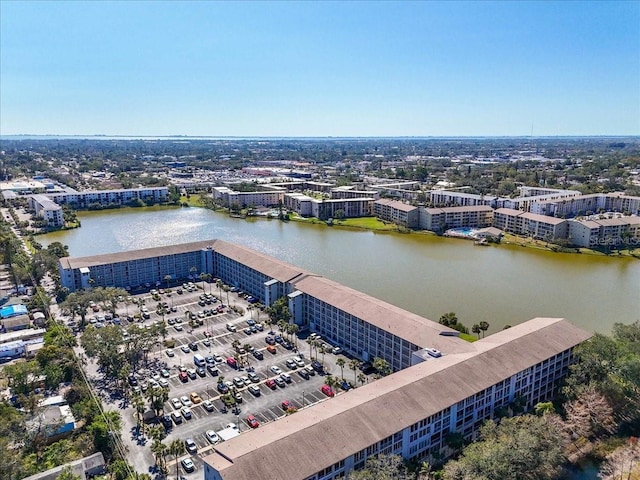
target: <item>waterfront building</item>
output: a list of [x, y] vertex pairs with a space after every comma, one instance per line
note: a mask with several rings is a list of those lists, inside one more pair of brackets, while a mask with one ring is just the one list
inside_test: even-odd
[[313, 199], [311, 203], [312, 216], [322, 220], [327, 220], [331, 218], [337, 218], [341, 216], [345, 218], [372, 216], [374, 198], [349, 198], [347, 199], [325, 199], [321, 200]]
[[420, 217], [419, 224], [420, 228], [440, 233], [448, 229], [453, 228], [469, 227], [480, 228], [491, 226], [493, 221], [493, 210], [490, 206], [484, 205], [476, 205], [474, 206], [446, 207], [442, 208], [420, 208]]
[[241, 192], [235, 191], [226, 187], [214, 187], [213, 190], [214, 199], [220, 201], [223, 205], [228, 206], [236, 205], [240, 208], [245, 208], [251, 206], [268, 206], [266, 207], [276, 206], [282, 203], [284, 198], [285, 190], [281, 188], [274, 191], [272, 190], [268, 191], [264, 190], [251, 192]]
[[509, 208], [526, 212], [531, 212], [534, 205], [545, 202], [554, 201], [561, 201], [575, 197], [580, 196], [580, 191], [564, 190], [562, 191], [558, 191], [541, 195], [536, 194], [532, 196], [511, 198], [503, 199], [500, 206], [504, 208]]
[[629, 196], [619, 192], [615, 192], [604, 194], [600, 193], [584, 195], [580, 195], [569, 198], [539, 202], [531, 206], [531, 212], [536, 213], [564, 218], [568, 218], [585, 215], [589, 215], [600, 212], [620, 212], [629, 215], [640, 215], [640, 197]]
[[419, 208], [396, 200], [386, 199], [378, 199], [373, 204], [375, 216], [382, 220], [392, 222], [408, 228], [415, 228], [419, 226], [420, 222], [420, 212]]
[[121, 206], [131, 204], [132, 202], [141, 201], [148, 203], [160, 203], [168, 201], [168, 187], [142, 187], [140, 188], [104, 190], [79, 191], [60, 193], [49, 193], [45, 195], [58, 205], [69, 205], [77, 209], [85, 209], [94, 206], [104, 207], [114, 205]]
[[60, 227], [64, 226], [64, 221], [62, 207], [50, 199], [47, 195], [41, 194], [34, 195], [31, 195], [28, 199], [29, 207], [35, 211], [35, 215], [43, 219], [48, 227]]
[[546, 240], [563, 239], [567, 238], [568, 232], [567, 221], [563, 219], [530, 213], [508, 208], [501, 208], [494, 211], [494, 217], [493, 226], [504, 231], [520, 235], [530, 236], [536, 239]]
[[406, 457], [432, 458], [450, 454], [445, 439], [449, 432], [459, 432], [467, 439], [473, 439], [483, 421], [496, 416], [499, 410], [518, 399], [527, 409], [554, 396], [572, 360], [572, 349], [591, 335], [561, 319], [535, 319], [470, 344], [460, 339], [457, 331], [327, 279], [250, 249], [219, 240], [207, 241], [90, 257], [59, 259], [62, 284], [71, 290], [96, 284], [122, 286], [124, 282], [162, 282], [167, 273], [176, 279], [202, 271], [240, 288], [267, 305], [286, 295], [293, 319], [302, 329], [314, 331], [357, 358], [371, 361], [377, 357], [387, 361], [393, 373], [387, 377], [301, 411], [216, 446], [214, 453], [205, 458], [205, 480], [227, 480], [262, 477], [260, 472], [268, 471], [271, 477], [285, 479], [327, 480], [341, 477], [351, 469], [361, 468], [368, 457], [381, 453], [395, 453]]
[[568, 221], [568, 239], [571, 244], [586, 248], [601, 247], [618, 247], [625, 245], [632, 247], [640, 245], [640, 216], [619, 216], [612, 218], [600, 218], [584, 220], [572, 220]]
[[343, 478], [350, 470], [362, 468], [369, 457], [380, 454], [396, 454], [406, 458], [433, 459], [453, 453], [445, 443], [449, 432], [458, 432], [471, 441], [484, 421], [494, 417], [516, 399], [528, 410], [539, 402], [548, 400], [556, 394], [572, 360], [572, 349], [591, 335], [562, 319], [537, 318], [472, 343], [469, 351], [433, 357], [394, 374], [302, 410], [216, 446], [212, 453], [204, 458], [204, 480], [236, 480], [261, 477], [266, 470], [271, 478], [285, 479], [324, 480]]
[[303, 217], [308, 217], [312, 215], [312, 204], [313, 198], [304, 194], [300, 193], [288, 193], [284, 195], [284, 205], [287, 210], [295, 212], [299, 215]]

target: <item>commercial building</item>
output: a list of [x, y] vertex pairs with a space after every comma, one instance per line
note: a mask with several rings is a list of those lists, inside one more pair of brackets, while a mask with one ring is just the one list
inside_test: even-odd
[[420, 222], [420, 212], [419, 208], [399, 201], [387, 199], [380, 199], [373, 202], [374, 215], [382, 220], [392, 222], [408, 228], [415, 228], [419, 226]]
[[368, 457], [381, 453], [395, 453], [406, 457], [432, 458], [450, 454], [445, 439], [449, 432], [458, 432], [471, 440], [483, 422], [517, 399], [529, 408], [554, 396], [572, 360], [572, 349], [591, 335], [562, 319], [538, 318], [472, 343], [461, 340], [457, 331], [327, 279], [250, 249], [219, 240], [84, 258], [64, 258], [59, 261], [64, 286], [87, 285], [97, 272], [111, 275], [106, 284], [119, 286], [133, 278], [161, 282], [168, 271], [185, 276], [194, 271], [210, 274], [238, 287], [269, 305], [282, 296], [287, 297], [293, 321], [302, 328], [317, 332], [355, 357], [366, 360], [378, 357], [388, 361], [394, 374], [310, 407], [215, 446], [213, 453], [205, 459], [205, 480], [230, 480], [263, 477], [266, 470], [270, 478], [324, 480], [342, 477], [351, 469], [362, 467]]

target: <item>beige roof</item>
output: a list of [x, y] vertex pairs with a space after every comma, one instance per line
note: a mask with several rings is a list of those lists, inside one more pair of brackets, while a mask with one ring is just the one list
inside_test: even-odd
[[145, 249], [126, 251], [116, 253], [82, 257], [64, 257], [59, 260], [64, 269], [78, 269], [84, 267], [88, 267], [110, 263], [124, 262], [139, 259], [151, 258], [161, 256], [180, 254], [195, 251], [212, 246], [218, 241], [214, 240], [203, 241], [149, 248]]
[[287, 263], [245, 247], [219, 240], [216, 239], [214, 249], [216, 252], [228, 257], [281, 282], [289, 281], [307, 271], [293, 266]]
[[589, 338], [590, 334], [562, 319], [537, 318], [500, 332], [474, 343], [475, 351], [462, 354], [448, 355], [421, 363], [273, 422], [216, 446], [212, 454], [203, 459], [206, 463], [219, 471], [224, 480], [242, 480], [250, 478], [263, 478], [266, 471], [273, 480], [301, 479], [311, 475], [397, 432], [560, 352], [570, 348]]
[[518, 216], [523, 214], [525, 212], [523, 212], [519, 210], [507, 208], [499, 208], [494, 211], [494, 214], [502, 214], [512, 216]]
[[471, 205], [469, 206], [445, 207], [441, 208], [442, 212], [450, 213], [463, 212], [490, 211], [494, 210], [488, 205]]
[[407, 212], [413, 211], [417, 209], [417, 207], [399, 201], [387, 199], [379, 199], [374, 202], [374, 204], [382, 205], [386, 205], [399, 210]]
[[443, 333], [457, 336], [459, 332], [383, 301], [330, 280], [324, 277], [307, 275], [294, 282], [295, 288], [352, 315], [421, 347], [430, 347], [449, 352], [468, 348], [468, 343], [460, 340], [456, 337], [440, 335]]
[[527, 218], [525, 219], [533, 220], [538, 222], [556, 225], [566, 222], [566, 219], [548, 216], [537, 214], [527, 212], [522, 214], [522, 218]]

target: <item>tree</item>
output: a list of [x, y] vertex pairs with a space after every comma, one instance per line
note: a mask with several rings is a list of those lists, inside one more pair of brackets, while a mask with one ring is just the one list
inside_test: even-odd
[[386, 376], [393, 372], [392, 371], [391, 367], [387, 361], [381, 358], [377, 357], [375, 357], [372, 363], [372, 366], [378, 371], [381, 376]]
[[341, 370], [341, 377], [344, 381], [344, 369], [346, 362], [344, 358], [341, 357], [336, 360], [336, 364]]
[[171, 279], [172, 279], [171, 275], [168, 275], [168, 274], [164, 276], [164, 279], [166, 283], [167, 289], [169, 289]]
[[169, 444], [168, 451], [170, 455], [174, 457], [176, 469], [176, 480], [180, 479], [179, 478], [179, 466], [178, 457], [184, 453], [184, 444], [182, 440], [176, 439]]
[[271, 324], [276, 324], [280, 325], [280, 321], [281, 322], [288, 324], [291, 318], [291, 314], [289, 310], [288, 303], [288, 298], [284, 296], [277, 299], [267, 310]]
[[499, 425], [490, 420], [480, 429], [479, 440], [466, 447], [458, 460], [448, 462], [445, 467], [443, 476], [444, 480], [484, 479], [489, 480], [551, 480], [557, 477], [564, 459], [561, 442], [557, 442], [561, 435], [554, 423], [549, 420], [549, 416], [522, 415], [518, 417], [503, 419]]
[[148, 400], [152, 409], [153, 409], [157, 418], [160, 414], [163, 410], [164, 402], [168, 401], [169, 397], [169, 389], [164, 387], [151, 387], [145, 392], [145, 396]]
[[362, 470], [350, 472], [348, 476], [348, 480], [408, 480], [411, 478], [404, 464], [401, 456], [397, 455], [382, 455], [382, 454], [367, 459], [365, 466]]
[[479, 338], [481, 330], [479, 324], [474, 324], [472, 327], [472, 332], [477, 335], [478, 339]]
[[489, 323], [485, 321], [481, 321], [479, 325], [479, 327], [482, 332], [483, 339], [485, 336], [485, 334], [488, 329], [490, 325]]
[[440, 317], [439, 322], [441, 324], [448, 327], [452, 327], [458, 323], [458, 319], [455, 313], [456, 312], [450, 312], [445, 314], [444, 314]]
[[348, 365], [350, 369], [354, 372], [354, 385], [356, 384], [357, 380], [357, 371], [359, 364], [359, 362], [356, 358], [349, 360], [349, 364]]

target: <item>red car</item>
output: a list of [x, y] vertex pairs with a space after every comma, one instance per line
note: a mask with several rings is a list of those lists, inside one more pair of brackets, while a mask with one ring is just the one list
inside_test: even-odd
[[335, 394], [331, 387], [328, 385], [324, 384], [321, 388], [322, 393], [330, 397], [333, 397]]
[[293, 407], [292, 403], [288, 400], [284, 400], [281, 404], [282, 409], [286, 411]]
[[183, 382], [187, 382], [188, 380], [188, 376], [186, 372], [180, 372], [179, 375], [179, 379]]
[[257, 428], [259, 427], [259, 423], [257, 419], [252, 415], [248, 415], [246, 419], [247, 424], [252, 428]]
[[273, 379], [269, 379], [265, 382], [266, 386], [267, 386], [272, 389], [276, 389], [276, 384], [274, 380]]

